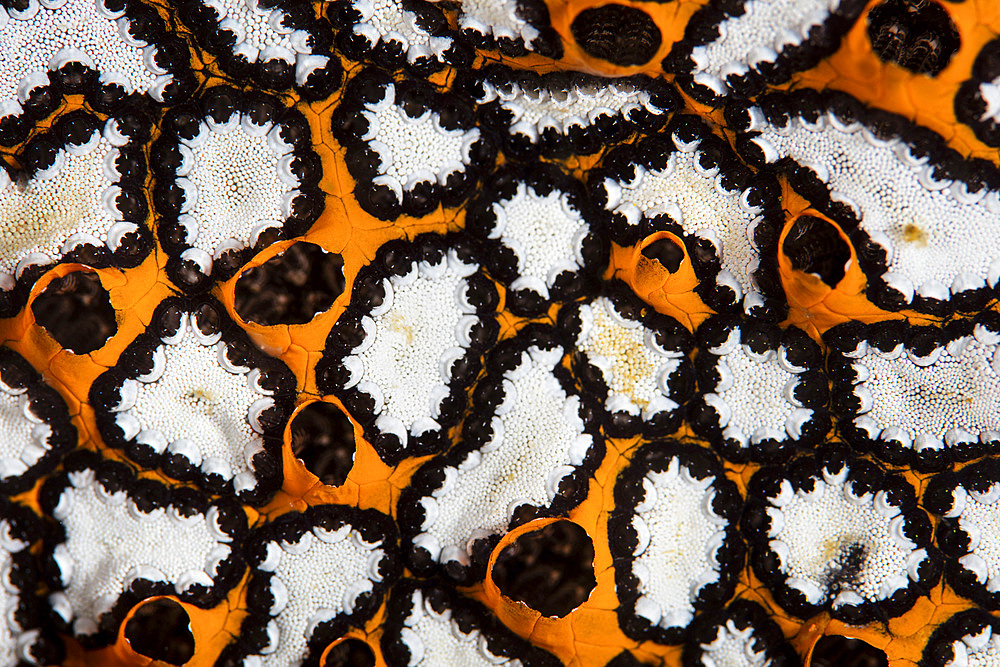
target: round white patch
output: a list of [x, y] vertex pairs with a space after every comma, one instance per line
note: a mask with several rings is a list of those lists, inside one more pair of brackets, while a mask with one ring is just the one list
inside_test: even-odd
[[453, 252], [448, 252], [438, 264], [414, 263], [407, 274], [390, 278], [385, 300], [369, 320], [373, 324], [365, 340], [344, 363], [351, 365], [359, 360], [363, 368], [358, 389], [381, 395], [376, 401], [375, 412], [383, 423], [377, 425], [381, 430], [394, 433], [406, 444], [406, 432], [418, 433], [437, 426], [438, 406], [447, 393], [449, 361], [464, 354], [469, 327], [477, 321], [473, 308], [463, 303], [460, 296], [467, 277], [477, 270], [477, 265], [463, 263]]
[[441, 124], [437, 113], [427, 109], [418, 118], [412, 118], [396, 103], [395, 86], [389, 83], [384, 89], [382, 101], [365, 105], [362, 115], [368, 120], [368, 130], [361, 138], [380, 157], [379, 174], [372, 182], [376, 185], [385, 185], [396, 194], [398, 200], [402, 201], [402, 190], [412, 190], [418, 183], [425, 182], [444, 184], [452, 173], [464, 171], [471, 162], [470, 148], [480, 137], [479, 129], [445, 129]]
[[[89, 144], [71, 150], [61, 149], [52, 167], [28, 180], [23, 187], [8, 181], [0, 169], [0, 274], [17, 274], [28, 264], [43, 264], [56, 260], [73, 246], [72, 238], [81, 235], [91, 242], [106, 243], [108, 230], [121, 218], [110, 196], [115, 193], [106, 166], [110, 163], [112, 169], [117, 152], [109, 141], [97, 131]], [[4, 276], [0, 275], [0, 287], [4, 286]]]
[[287, 215], [289, 204], [296, 194], [297, 180], [288, 168], [290, 147], [280, 139], [277, 126], [255, 126], [247, 121], [240, 123], [240, 115], [234, 114], [229, 123], [221, 124], [203, 124], [199, 133], [194, 139], [181, 143], [186, 162], [177, 170], [178, 181], [185, 191], [184, 212], [192, 217], [197, 230], [193, 238], [189, 233], [188, 243], [211, 255], [217, 254], [220, 244], [231, 237], [241, 246], [250, 242], [255, 232], [268, 227], [280, 227]]
[[836, 475], [824, 470], [821, 478], [815, 478], [812, 492], [795, 491], [787, 481], [783, 482], [778, 496], [768, 499], [771, 505], [767, 510], [772, 525], [768, 533], [771, 550], [779, 556], [782, 570], [787, 576], [787, 585], [802, 592], [810, 604], [821, 604], [830, 593], [830, 585], [837, 584], [841, 591], [833, 601], [835, 607], [845, 604], [855, 605], [887, 598], [897, 590], [906, 588], [927, 554], [904, 535], [905, 518], [899, 508], [889, 503], [884, 492], [857, 496], [852, 492], [845, 467]]
[[546, 298], [557, 277], [565, 271], [577, 271], [584, 262], [581, 254], [583, 241], [589, 229], [581, 214], [570, 202], [567, 194], [556, 190], [543, 197], [538, 195], [532, 187], [519, 183], [515, 196], [492, 205], [496, 222], [488, 238], [497, 238], [513, 251], [517, 258], [517, 269], [519, 276], [510, 286], [514, 289], [529, 289]]
[[710, 351], [719, 356], [716, 366], [720, 379], [713, 392], [705, 395], [704, 400], [717, 413], [724, 437], [733, 439], [745, 446], [751, 442], [755, 444], [769, 437], [779, 441], [789, 438], [798, 439], [802, 426], [812, 417], [812, 410], [803, 407], [794, 399], [793, 390], [798, 383], [797, 374], [806, 369], [796, 367], [784, 360], [783, 353], [770, 350], [759, 356], [746, 345], [740, 344], [740, 329], [732, 329], [726, 342]]
[[649, 93], [627, 82], [578, 83], [567, 89], [555, 87], [524, 88], [512, 82], [499, 89], [487, 81], [483, 81], [484, 95], [478, 102], [484, 104], [498, 98], [500, 106], [512, 114], [511, 133], [526, 135], [534, 143], [544, 131], [550, 128], [561, 134], [567, 134], [573, 127], [585, 128], [592, 125], [601, 117], [627, 116], [634, 110], [642, 108], [654, 115], [660, 115], [665, 112], [651, 102]]
[[233, 366], [225, 357], [225, 342], [206, 340], [195, 333], [185, 316], [177, 342], [161, 344], [154, 355], [156, 362], [152, 375], [126, 381], [120, 392], [122, 400], [113, 410], [118, 413], [117, 422], [128, 439], [132, 437], [160, 453], [165, 450], [182, 455], [206, 473], [217, 473], [227, 480], [242, 473], [252, 488], [249, 460], [256, 449], [254, 427], [250, 420], [252, 414], [258, 414], [272, 405], [274, 401], [256, 384], [256, 375], [247, 368]]
[[[158, 77], [144, 64], [144, 56], [151, 56], [156, 49], [135, 40], [128, 32], [128, 19], [121, 13], [110, 13], [100, 0], [70, 0], [40, 3], [36, 1], [31, 2], [28, 14], [21, 15], [0, 9], [0, 13], [11, 14], [10, 20], [0, 20], [0, 61], [5, 65], [0, 70], [0, 116], [4, 115], [5, 104], [18, 99], [24, 103], [28, 92], [37, 86], [48, 84], [47, 72], [69, 62], [81, 62], [99, 71], [106, 81], [110, 79], [123, 84], [126, 89], [146, 92]], [[164, 75], [164, 85], [171, 77]]]

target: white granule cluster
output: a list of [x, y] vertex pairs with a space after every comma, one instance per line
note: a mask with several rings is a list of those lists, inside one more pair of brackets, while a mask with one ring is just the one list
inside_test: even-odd
[[723, 175], [717, 166], [707, 170], [700, 164], [697, 142], [682, 145], [672, 154], [663, 170], [649, 170], [638, 164], [634, 166], [635, 178], [627, 183], [606, 178], [603, 185], [608, 200], [607, 209], [624, 216], [629, 224], [639, 224], [643, 216], [650, 218], [665, 213], [687, 233], [703, 238], [711, 242], [721, 262], [722, 270], [716, 280], [727, 284], [734, 280], [738, 289], [737, 301], [745, 294], [757, 292], [752, 275], [759, 263], [759, 253], [752, 240], [755, 227], [761, 219], [760, 209], [749, 205], [745, 192], [727, 190], [723, 185]]
[[984, 189], [970, 193], [963, 182], [936, 179], [934, 165], [913, 155], [909, 146], [899, 138], [880, 140], [859, 123], [845, 124], [830, 112], [811, 124], [800, 118], [791, 119], [784, 128], [768, 125], [757, 110], [751, 111], [752, 128], [762, 133], [754, 139], [770, 163], [786, 157], [814, 170], [831, 191], [831, 198], [851, 206], [860, 221], [860, 228], [887, 252], [887, 271], [881, 278], [909, 302], [915, 294], [945, 300], [952, 294], [996, 284], [1000, 276], [1000, 253], [994, 240], [1000, 235], [1000, 193]]
[[628, 82], [614, 82], [598, 85], [578, 84], [566, 89], [541, 87], [536, 89], [523, 88], [514, 82], [499, 88], [488, 82], [483, 82], [484, 94], [479, 101], [484, 104], [499, 98], [501, 106], [512, 114], [510, 133], [525, 135], [534, 143], [545, 130], [550, 129], [562, 134], [568, 133], [574, 127], [585, 128], [595, 124], [600, 117], [626, 117], [634, 110], [642, 108], [655, 115], [660, 115], [665, 112], [651, 102], [649, 93]]
[[23, 188], [11, 182], [0, 169], [0, 288], [9, 286], [10, 274], [19, 274], [26, 265], [47, 263], [56, 260], [79, 242], [105, 245], [117, 226], [126, 225], [130, 231], [136, 228], [132, 223], [121, 222], [115, 203], [117, 176], [113, 170], [118, 150], [99, 132], [95, 132], [87, 144], [60, 149], [53, 165], [44, 172], [36, 174]]
[[740, 76], [763, 63], [774, 63], [782, 50], [804, 43], [814, 27], [822, 25], [839, 4], [838, 0], [748, 0], [744, 5], [745, 11], [738, 16], [728, 17], [718, 25], [719, 36], [709, 43], [693, 48], [691, 58], [695, 64], [695, 82], [708, 87], [717, 95], [725, 95], [730, 92], [725, 80], [730, 75]]
[[679, 405], [670, 398], [668, 382], [672, 374], [680, 367], [683, 352], [661, 349], [653, 339], [653, 333], [641, 323], [627, 318], [618, 313], [610, 301], [603, 297], [580, 307], [581, 331], [577, 338], [577, 348], [586, 355], [589, 361], [600, 370], [609, 389], [606, 405], [612, 411], [622, 410], [648, 418], [657, 413], [675, 410]]
[[732, 330], [726, 342], [710, 351], [718, 356], [716, 367], [720, 379], [713, 392], [706, 394], [704, 400], [718, 415], [724, 437], [733, 439], [745, 446], [751, 442], [755, 444], [769, 438], [781, 441], [790, 438], [797, 440], [801, 435], [801, 429], [812, 417], [812, 410], [805, 408], [794, 398], [793, 391], [798, 382], [797, 375], [806, 369], [789, 364], [782, 350], [769, 350], [762, 354], [756, 354], [746, 345], [740, 344], [740, 332], [738, 328]]
[[375, 398], [376, 425], [381, 431], [395, 433], [405, 447], [408, 432], [416, 434], [437, 427], [438, 406], [448, 392], [446, 386], [450, 380], [450, 364], [464, 354], [470, 328], [478, 321], [471, 306], [461, 298], [466, 278], [477, 270], [477, 265], [464, 263], [453, 253], [449, 253], [436, 264], [414, 263], [405, 275], [397, 275], [382, 284], [387, 287], [384, 303], [366, 318], [368, 333], [365, 339], [344, 362], [347, 367], [359, 370], [352, 382]]
[[109, 494], [95, 479], [94, 471], [86, 470], [69, 474], [70, 484], [62, 493], [53, 514], [66, 529], [66, 541], [54, 549], [54, 556], [65, 590], [52, 605], [67, 622], [72, 621], [76, 633], [89, 634], [96, 631], [98, 619], [113, 606], [135, 577], [173, 582], [179, 593], [191, 584], [212, 585], [217, 565], [228, 557], [230, 537], [221, 531], [210, 516], [196, 514], [184, 516], [172, 506], [147, 513], [140, 512], [124, 492]]
[[381, 581], [379, 566], [384, 556], [380, 543], [367, 543], [349, 524], [336, 531], [326, 531], [318, 527], [303, 534], [296, 543], [272, 542], [267, 545], [267, 559], [257, 569], [273, 572], [270, 589], [274, 602], [270, 610], [271, 620], [268, 627], [270, 645], [261, 652], [258, 664], [267, 667], [283, 666], [296, 663], [304, 655], [308, 640], [317, 625], [342, 613], [352, 614], [359, 595], [373, 591], [373, 582]]
[[544, 350], [530, 348], [522, 357], [520, 364], [504, 376], [505, 397], [493, 421], [493, 438], [487, 445], [469, 454], [457, 468], [447, 469], [444, 485], [420, 501], [427, 517], [422, 529], [430, 539], [423, 538], [422, 545], [443, 560], [464, 560], [466, 544], [471, 537], [505, 531], [512, 511], [521, 504], [547, 505], [555, 495], [562, 478], [583, 462], [592, 444], [592, 437], [584, 433], [584, 425], [578, 414], [579, 399], [564, 392], [552, 371], [564, 355], [562, 349]]
[[386, 185], [402, 201], [403, 190], [410, 191], [420, 182], [445, 184], [448, 175], [465, 170], [470, 163], [470, 148], [481, 136], [477, 127], [466, 131], [459, 129], [445, 129], [441, 124], [437, 113], [427, 109], [418, 118], [411, 118], [395, 101], [395, 85], [387, 84], [381, 101], [367, 105], [362, 113], [369, 123], [368, 131], [361, 137], [380, 158], [379, 175], [373, 182], [377, 185]]
[[182, 321], [182, 330], [171, 342], [160, 345], [154, 355], [154, 369], [147, 375], [125, 381], [120, 391], [121, 401], [114, 409], [118, 414], [116, 422], [127, 436], [151, 447], [158, 453], [165, 451], [181, 455], [205, 473], [217, 473], [227, 480], [241, 474], [241, 483], [251, 486], [248, 453], [255, 451], [255, 418], [274, 403], [257, 384], [258, 372], [231, 364], [226, 356], [226, 345], [215, 336], [206, 338], [192, 325]]
[[1000, 376], [996, 369], [1000, 364], [1000, 357], [997, 353], [999, 337], [977, 326], [977, 336], [963, 337], [935, 350], [926, 357], [917, 357], [900, 345], [886, 352], [871, 347], [853, 363], [857, 383], [853, 390], [861, 405], [861, 415], [854, 422], [871, 434], [920, 450], [928, 447], [936, 449], [959, 442], [974, 442], [980, 438], [990, 442], [1000, 430]]
[[891, 504], [883, 491], [858, 496], [852, 492], [845, 467], [836, 475], [824, 470], [821, 477], [815, 477], [813, 491], [795, 491], [786, 480], [778, 495], [769, 499], [770, 548], [780, 558], [782, 571], [788, 576], [787, 585], [802, 592], [810, 604], [820, 604], [830, 593], [830, 585], [837, 583], [842, 590], [833, 601], [834, 606], [852, 605], [886, 599], [896, 591], [907, 587], [927, 553], [903, 534], [906, 520], [898, 507]]
[[431, 35], [419, 25], [416, 13], [401, 8], [400, 3], [392, 0], [354, 0], [352, 7], [361, 14], [361, 20], [353, 26], [352, 32], [365, 38], [372, 47], [381, 42], [394, 42], [399, 44], [411, 64], [422, 58], [434, 58], [441, 61], [445, 52], [452, 47], [451, 37], [437, 37]]
[[38, 86], [48, 85], [48, 71], [57, 69], [69, 62], [78, 62], [98, 70], [103, 81], [121, 83], [128, 90], [145, 92], [154, 86], [161, 89], [172, 78], [154, 65], [153, 60], [155, 48], [133, 38], [128, 32], [128, 19], [120, 12], [110, 12], [100, 0], [60, 0], [41, 2], [31, 0], [28, 11], [20, 13], [0, 8], [0, 62], [5, 63], [0, 70], [0, 116], [4, 116], [5, 107], [26, 101], [31, 90]]
[[189, 229], [187, 243], [211, 256], [218, 254], [224, 241], [234, 239], [239, 246], [247, 245], [257, 232], [267, 227], [280, 227], [289, 213], [289, 204], [297, 193], [298, 180], [290, 170], [291, 148], [280, 139], [278, 127], [270, 124], [259, 126], [235, 113], [227, 124], [204, 123], [196, 137], [182, 142], [181, 146], [184, 162], [177, 172], [178, 182], [185, 194], [182, 222]]
[[550, 288], [561, 273], [578, 270], [583, 263], [581, 254], [583, 241], [589, 229], [581, 213], [570, 203], [568, 194], [555, 190], [544, 196], [537, 195], [533, 187], [520, 183], [513, 197], [493, 204], [492, 209], [497, 221], [488, 236], [499, 239], [516, 254], [519, 278], [512, 283], [512, 289], [529, 289], [548, 299]]
[[718, 580], [720, 567], [715, 554], [723, 543], [727, 521], [712, 510], [711, 502], [716, 492], [713, 487], [714, 477], [698, 479], [674, 457], [664, 471], [648, 473], [643, 480], [644, 496], [635, 509], [632, 524], [639, 538], [632, 567], [633, 574], [639, 579], [640, 597], [636, 604], [636, 613], [663, 628], [687, 626], [694, 616], [694, 601], [703, 586]]

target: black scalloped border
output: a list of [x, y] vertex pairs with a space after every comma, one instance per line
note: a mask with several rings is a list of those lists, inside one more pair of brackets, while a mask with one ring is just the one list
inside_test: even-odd
[[[266, 411], [267, 419], [262, 420], [264, 450], [254, 457], [254, 474], [258, 484], [254, 488], [239, 494], [241, 500], [253, 505], [265, 503], [280, 486], [282, 477], [281, 451], [284, 425], [292, 411], [295, 397], [296, 378], [284, 363], [261, 352], [242, 329], [229, 319], [221, 305], [213, 300], [169, 297], [162, 301], [154, 312], [150, 326], [123, 351], [117, 364], [99, 376], [92, 385], [88, 400], [95, 412], [95, 417], [102, 440], [109, 446], [122, 451], [134, 463], [145, 468], [159, 470], [169, 477], [182, 482], [192, 482], [208, 493], [233, 493], [233, 482], [216, 475], [207, 475], [182, 456], [165, 452], [158, 454], [147, 446], [132, 440], [126, 441], [112, 409], [120, 400], [119, 390], [125, 379], [133, 379], [151, 369], [153, 352], [162, 344], [161, 337], [170, 335], [177, 330], [169, 319], [184, 313], [194, 313], [200, 309], [211, 309], [219, 319], [218, 329], [222, 334], [220, 341], [226, 344], [229, 358], [262, 371], [262, 379], [273, 392], [274, 406]], [[197, 326], [192, 320], [186, 326]]]
[[1000, 123], [990, 120], [983, 120], [983, 115], [986, 110], [986, 105], [979, 93], [979, 86], [983, 83], [991, 82], [1000, 75], [1000, 69], [997, 65], [1000, 54], [1000, 39], [994, 39], [981, 49], [972, 66], [972, 77], [961, 84], [954, 101], [954, 109], [957, 119], [971, 128], [977, 138], [985, 144], [992, 147], [1000, 147]]
[[952, 644], [957, 641], [961, 641], [963, 637], [976, 634], [986, 627], [991, 627], [993, 634], [1000, 632], [1000, 619], [980, 609], [972, 608], [953, 615], [945, 622], [936, 628], [924, 648], [918, 667], [943, 667], [951, 662], [955, 658]]
[[30, 489], [38, 478], [54, 470], [64, 455], [75, 448], [78, 442], [78, 432], [72, 421], [65, 400], [58, 392], [46, 384], [42, 376], [19, 354], [6, 347], [0, 347], [0, 380], [9, 387], [24, 390], [33, 413], [51, 428], [51, 432], [47, 439], [48, 451], [22, 475], [0, 480], [0, 496], [11, 496]]
[[[741, 529], [750, 547], [750, 563], [755, 574], [771, 591], [777, 603], [794, 617], [806, 619], [822, 612], [829, 612], [833, 618], [852, 625], [861, 625], [902, 615], [911, 608], [917, 599], [938, 582], [941, 575], [940, 554], [932, 543], [932, 527], [930, 519], [917, 502], [916, 492], [901, 474], [888, 473], [871, 461], [854, 457], [845, 446], [833, 446], [821, 455], [800, 458], [787, 465], [761, 468], [748, 483], [747, 504], [741, 522]], [[920, 549], [926, 549], [927, 555], [918, 569], [919, 581], [910, 580], [907, 587], [897, 591], [889, 598], [853, 606], [832, 607], [833, 592], [827, 590], [827, 599], [819, 605], [809, 604], [801, 592], [786, 585], [787, 575], [781, 570], [779, 557], [770, 549], [768, 533], [771, 521], [765, 509], [770, 505], [768, 498], [777, 495], [783, 481], [788, 481], [795, 490], [812, 489], [817, 479], [822, 480], [822, 470], [839, 471], [848, 467], [847, 483], [858, 496], [884, 490], [892, 503], [900, 508], [905, 520], [904, 533]]]
[[[188, 516], [195, 514], [205, 515], [211, 507], [218, 509], [218, 527], [232, 537], [230, 555], [220, 563], [211, 589], [197, 583], [178, 595], [171, 582], [136, 579], [129, 588], [123, 591], [112, 608], [101, 617], [95, 634], [76, 638], [84, 647], [91, 649], [109, 645], [116, 640], [119, 627], [127, 614], [136, 604], [150, 597], [161, 595], [177, 596], [181, 601], [206, 609], [218, 605], [243, 578], [246, 568], [241, 546], [248, 530], [248, 518], [243, 508], [234, 498], [209, 496], [191, 487], [171, 487], [153, 479], [139, 476], [137, 470], [126, 463], [107, 460], [95, 452], [78, 450], [66, 457], [62, 471], [46, 480], [39, 491], [39, 505], [45, 515], [51, 517], [63, 492], [70, 486], [69, 475], [89, 469], [95, 471], [95, 480], [109, 493], [124, 492], [140, 511], [146, 513], [171, 506]], [[51, 591], [63, 590], [59, 567], [53, 557], [53, 550], [67, 539], [62, 524], [51, 522], [42, 539], [42, 580]], [[66, 623], [55, 611], [49, 610], [49, 621], [61, 635], [72, 635], [72, 625]]]
[[996, 483], [1000, 483], [1000, 458], [990, 457], [963, 468], [958, 472], [948, 471], [935, 476], [924, 492], [923, 502], [927, 510], [940, 517], [935, 532], [936, 542], [945, 558], [945, 576], [948, 583], [958, 594], [993, 612], [1000, 610], [1000, 592], [992, 593], [957, 561], [968, 552], [969, 536], [960, 526], [959, 518], [950, 518], [942, 516], [949, 511], [953, 502], [953, 492], [958, 486], [984, 492]]
[[347, 168], [356, 181], [354, 196], [363, 210], [380, 220], [391, 221], [403, 215], [422, 217], [440, 207], [460, 206], [475, 189], [481, 177], [492, 168], [496, 158], [496, 149], [489, 133], [481, 129], [479, 139], [470, 146], [470, 162], [463, 170], [450, 174], [445, 184], [421, 182], [411, 190], [404, 190], [402, 203], [385, 185], [373, 185], [372, 181], [378, 176], [379, 156], [360, 138], [368, 131], [368, 120], [362, 115], [366, 105], [383, 100], [383, 90], [390, 84], [394, 86], [394, 105], [414, 110], [418, 116], [427, 110], [437, 115], [443, 128], [469, 131], [477, 126], [474, 107], [457, 94], [439, 91], [437, 87], [422, 79], [393, 75], [373, 67], [365, 67], [355, 74], [346, 85], [332, 119], [332, 133], [344, 149]]
[[[675, 440], [663, 440], [645, 443], [634, 454], [629, 464], [619, 475], [614, 488], [615, 507], [608, 520], [608, 540], [614, 564], [616, 589], [620, 603], [617, 611], [619, 624], [626, 635], [638, 641], [649, 640], [668, 645], [689, 641], [690, 633], [702, 617], [715, 618], [734, 593], [738, 575], [744, 564], [746, 547], [740, 536], [737, 524], [744, 502], [736, 485], [726, 477], [722, 464], [709, 449]], [[714, 477], [712, 509], [729, 523], [725, 530], [726, 536], [716, 555], [721, 560], [718, 580], [702, 587], [692, 602], [695, 618], [687, 628], [663, 628], [634, 613], [639, 596], [638, 580], [632, 572], [633, 555], [639, 539], [632, 525], [635, 507], [645, 495], [642, 481], [648, 472], [665, 470], [675, 458], [697, 478]]]
[[912, 303], [905, 302], [901, 294], [888, 286], [881, 277], [887, 270], [887, 253], [860, 227], [861, 221], [849, 206], [831, 199], [829, 186], [820, 180], [814, 171], [788, 158], [767, 164], [762, 149], [753, 141], [762, 133], [750, 130], [752, 108], [756, 106], [770, 125], [783, 128], [797, 116], [811, 123], [825, 113], [833, 113], [845, 123], [859, 122], [881, 140], [899, 139], [905, 142], [914, 156], [928, 159], [928, 164], [934, 166], [934, 177], [963, 183], [970, 193], [983, 189], [1000, 190], [1000, 168], [985, 159], [964, 157], [948, 146], [941, 136], [898, 115], [876, 108], [868, 107], [853, 97], [838, 91], [818, 91], [805, 89], [791, 93], [775, 92], [762, 96], [753, 104], [743, 101], [731, 101], [724, 112], [731, 131], [738, 133], [734, 143], [736, 150], [749, 166], [762, 172], [785, 176], [795, 191], [808, 200], [812, 206], [837, 223], [848, 237], [856, 252], [860, 267], [868, 278], [866, 297], [878, 307], [891, 311], [910, 309], [935, 316], [980, 310], [997, 294], [997, 289], [987, 286], [953, 295], [943, 301], [914, 294]]

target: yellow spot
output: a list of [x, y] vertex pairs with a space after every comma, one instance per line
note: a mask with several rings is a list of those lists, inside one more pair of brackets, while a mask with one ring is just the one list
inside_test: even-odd
[[916, 225], [910, 223], [905, 226], [903, 232], [903, 238], [906, 242], [916, 244], [921, 247], [926, 247], [928, 240], [926, 232]]
[[210, 390], [202, 388], [197, 388], [187, 392], [184, 397], [197, 406], [202, 407], [206, 415], [212, 415], [214, 411], [214, 405], [218, 399]]
[[412, 346], [414, 335], [412, 327], [405, 317], [397, 313], [390, 312], [385, 319], [385, 324], [388, 330], [398, 333], [402, 338], [406, 347]]
[[612, 390], [622, 393], [643, 410], [650, 402], [643, 384], [648, 381], [649, 362], [646, 348], [629, 333], [623, 333], [601, 309], [594, 308], [594, 324], [591, 335], [592, 346], [594, 351], [612, 361], [614, 378]]
[[828, 539], [823, 543], [822, 554], [822, 561], [829, 562], [835, 560], [839, 557], [846, 541], [839, 539]]

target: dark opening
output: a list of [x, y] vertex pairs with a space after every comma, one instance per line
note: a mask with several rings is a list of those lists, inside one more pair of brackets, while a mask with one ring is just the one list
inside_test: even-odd
[[563, 617], [584, 602], [589, 596], [596, 584], [593, 568], [594, 550], [590, 536], [578, 525], [569, 521], [557, 521], [542, 529], [524, 534], [504, 549], [497, 558], [492, 573], [495, 582], [503, 594], [514, 600], [520, 601], [546, 616]]
[[300, 242], [293, 245], [261, 265], [243, 273], [237, 281], [235, 288], [235, 309], [242, 319], [264, 325], [301, 324], [309, 322], [318, 313], [328, 310], [337, 296], [344, 291], [343, 259], [339, 254], [328, 252], [313, 243]]
[[818, 276], [827, 286], [834, 287], [844, 278], [847, 263], [850, 259], [850, 248], [833, 225], [819, 218], [811, 216], [803, 216], [795, 221], [783, 244], [783, 250], [795, 269]]
[[134, 651], [155, 660], [166, 662], [173, 665], [183, 665], [193, 657], [195, 648], [193, 635], [190, 630], [190, 618], [182, 606], [173, 600], [161, 599], [142, 604], [136, 611], [126, 625], [124, 634]]
[[812, 656], [811, 667], [888, 667], [887, 655], [882, 651], [860, 640], [836, 636], [825, 636], [815, 645]]
[[375, 667], [375, 656], [370, 646], [359, 639], [345, 639], [330, 650], [322, 667]]
[[640, 9], [617, 4], [608, 4], [603, 6], [586, 9], [575, 17], [570, 27], [574, 39], [587, 54], [621, 66], [632, 66], [645, 64], [655, 56], [662, 42], [660, 30], [650, 16]]
[[886, 0], [870, 11], [868, 22], [868, 35], [875, 53], [882, 61], [899, 65], [915, 73], [934, 76], [946, 67], [960, 46], [960, 38], [955, 25], [945, 9], [933, 0]]
[[317, 401], [303, 408], [292, 421], [291, 428], [292, 439], [291, 444], [293, 453], [302, 460], [307, 469], [314, 474], [325, 484], [332, 486], [338, 486], [344, 483], [352, 466], [355, 450], [354, 429], [344, 412], [331, 403]]
[[669, 238], [662, 238], [642, 248], [641, 255], [658, 262], [668, 271], [672, 273], [676, 272], [684, 258], [684, 251], [676, 242]]
[[87, 354], [103, 346], [107, 340], [117, 332], [115, 312], [111, 305], [108, 293], [101, 284], [96, 274], [84, 271], [78, 271], [53, 280], [32, 303], [32, 311], [37, 322], [64, 348], [78, 354]]

